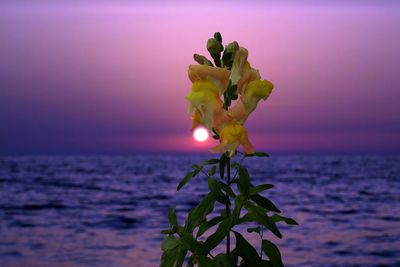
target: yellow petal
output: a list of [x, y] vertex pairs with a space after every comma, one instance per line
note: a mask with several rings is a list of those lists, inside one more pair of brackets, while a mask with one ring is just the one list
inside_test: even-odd
[[211, 152], [216, 153], [223, 153], [228, 152], [230, 157], [234, 155], [239, 145], [242, 145], [245, 152], [250, 154], [254, 153], [254, 149], [252, 145], [248, 139], [247, 131], [241, 124], [237, 123], [232, 123], [226, 125], [219, 134], [221, 141], [221, 143], [211, 149]]
[[197, 109], [196, 108], [192, 116], [192, 130], [193, 130], [199, 126], [202, 125], [204, 125], [203, 119], [202, 119], [200, 111]]
[[254, 80], [260, 80], [261, 78], [261, 77], [258, 70], [251, 68], [250, 63], [249, 65], [248, 61], [243, 70], [243, 73], [240, 79], [237, 84], [237, 92], [240, 94], [242, 94], [244, 89], [248, 84], [250, 82]]
[[219, 95], [222, 95], [227, 88], [229, 81], [230, 71], [224, 68], [214, 67], [206, 65], [189, 65], [188, 76], [189, 74], [189, 79], [193, 82], [199, 81], [200, 80], [204, 80], [212, 82], [218, 89], [219, 93]]
[[262, 99], [266, 100], [270, 94], [273, 88], [273, 86], [271, 82], [264, 80], [254, 80], [249, 83], [246, 87], [243, 93], [240, 97], [235, 106], [228, 110], [228, 116], [231, 122], [235, 122], [237, 123], [244, 124], [250, 114], [254, 111], [257, 106], [258, 102]]
[[[190, 102], [190, 106], [193, 110], [197, 111], [200, 115], [201, 120], [198, 120], [208, 128], [212, 130], [215, 114], [218, 113], [223, 108], [223, 104], [218, 94], [218, 90], [212, 82], [206, 81], [195, 81], [192, 86], [192, 92], [187, 95], [186, 98]], [[196, 116], [200, 117], [198, 114]]]
[[254, 80], [249, 83], [246, 87], [243, 94], [242, 95], [241, 100], [243, 103], [245, 107], [247, 113], [250, 114], [256, 107], [258, 103], [261, 99], [266, 100], [269, 96], [271, 93], [273, 88], [273, 84], [269, 81], [265, 80]]

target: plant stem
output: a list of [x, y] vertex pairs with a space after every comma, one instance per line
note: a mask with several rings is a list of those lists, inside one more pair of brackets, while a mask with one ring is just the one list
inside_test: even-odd
[[[234, 181], [238, 173], [238, 168], [236, 168], [236, 171], [232, 179], [232, 183]], [[244, 158], [244, 155], [243, 155], [238, 165], [238, 166], [242, 166], [242, 164], [244, 160], [245, 156]]]
[[[230, 158], [229, 156], [227, 163], [227, 185], [229, 186], [231, 185], [230, 176]], [[228, 232], [226, 246], [226, 252], [228, 256], [230, 253], [230, 232]], [[226, 204], [226, 212], [228, 218], [230, 215], [230, 209], [229, 204]]]
[[263, 256], [262, 244], [263, 238], [263, 227], [264, 226], [260, 225], [260, 236], [261, 240], [260, 255], [261, 260]]

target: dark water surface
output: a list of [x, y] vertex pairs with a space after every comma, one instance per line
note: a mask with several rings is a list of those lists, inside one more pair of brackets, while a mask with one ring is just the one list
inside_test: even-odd
[[[23, 157], [0, 157], [0, 266], [105, 266], [158, 266], [160, 254], [161, 228], [167, 228], [167, 214], [170, 205], [176, 205], [180, 217], [196, 204], [206, 190], [207, 182], [203, 176], [196, 177], [182, 192], [176, 193], [175, 187], [192, 163], [199, 163], [205, 158], [198, 156], [116, 156], [62, 157], [29, 156]], [[279, 243], [286, 266], [400, 266], [400, 156], [274, 156], [267, 159], [249, 159], [246, 163], [256, 183], [267, 182], [275, 184], [275, 188], [268, 191], [268, 195], [285, 214], [296, 219], [301, 226], [287, 227], [282, 225], [283, 240], [270, 239]], [[258, 241], [256, 236], [246, 235], [248, 239], [256, 245]]]

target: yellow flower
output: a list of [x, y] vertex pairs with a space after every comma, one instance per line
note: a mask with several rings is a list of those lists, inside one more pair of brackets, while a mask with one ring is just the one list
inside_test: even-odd
[[270, 81], [266, 80], [254, 80], [249, 83], [246, 87], [244, 91], [243, 98], [242, 96], [241, 100], [244, 104], [248, 113], [251, 113], [256, 107], [258, 102], [262, 99], [265, 101], [269, 96], [271, 93], [273, 88], [273, 84]]
[[261, 77], [258, 70], [252, 68], [249, 62], [247, 61], [244, 66], [243, 69], [242, 74], [237, 84], [237, 90], [238, 94], [242, 94], [242, 92], [246, 87], [248, 83], [254, 80], [259, 80], [262, 78]]
[[229, 81], [230, 71], [224, 68], [214, 67], [206, 65], [189, 65], [188, 75], [190, 80], [194, 82], [201, 80], [208, 81], [212, 82], [218, 89], [219, 96], [220, 95], [222, 95], [227, 88]]
[[235, 106], [228, 111], [230, 117], [231, 117], [232, 121], [244, 124], [251, 112], [253, 112], [256, 108], [258, 103], [261, 99], [266, 100], [269, 96], [273, 88], [273, 84], [266, 80], [256, 80], [249, 82], [239, 100]]
[[206, 81], [195, 81], [192, 86], [192, 92], [187, 95], [186, 98], [190, 102], [189, 111], [190, 113], [195, 112], [194, 116], [196, 123], [204, 124], [207, 128], [212, 129], [214, 120], [214, 116], [220, 112], [223, 108], [223, 104], [218, 94], [218, 90], [212, 82]]
[[237, 123], [232, 123], [226, 125], [219, 134], [221, 141], [221, 143], [211, 149], [211, 152], [216, 153], [223, 153], [228, 152], [230, 158], [234, 155], [239, 145], [242, 145], [245, 153], [252, 154], [254, 153], [254, 148], [250, 142], [249, 143], [247, 131], [241, 124]]

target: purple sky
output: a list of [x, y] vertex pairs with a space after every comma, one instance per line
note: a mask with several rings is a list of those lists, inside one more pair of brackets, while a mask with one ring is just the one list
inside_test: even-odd
[[42, 2], [16, 4], [11, 1], [0, 3], [0, 153], [41, 153], [166, 152], [207, 151], [211, 144], [195, 145], [190, 132], [190, 116], [186, 113], [188, 104], [184, 97], [192, 87], [187, 77], [187, 66], [192, 63], [192, 53], [206, 54], [205, 44], [215, 31], [221, 31], [225, 43], [236, 40], [249, 50], [249, 60], [255, 68], [259, 68], [262, 77], [273, 82], [276, 88], [267, 102], [261, 104], [247, 123], [250, 138], [257, 150], [277, 152], [400, 152], [400, 4], [391, 1], [376, 3], [363, 1], [341, 2], [334, 4], [317, 4], [313, 1], [264, 4], [257, 2], [238, 4], [221, 3], [217, 5], [182, 2], [168, 6], [155, 2], [151, 4], [122, 2], [117, 4], [95, 1], [85, 4]]

